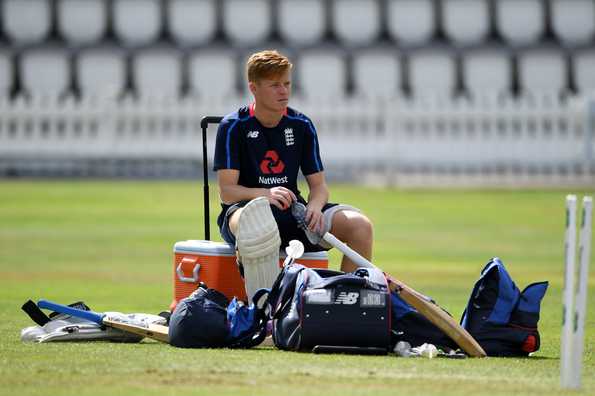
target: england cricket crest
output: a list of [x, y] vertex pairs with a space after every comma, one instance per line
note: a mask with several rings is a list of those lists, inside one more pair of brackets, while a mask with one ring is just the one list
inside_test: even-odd
[[293, 129], [291, 128], [287, 128], [284, 130], [286, 146], [289, 146], [294, 145], [295, 141], [294, 138]]

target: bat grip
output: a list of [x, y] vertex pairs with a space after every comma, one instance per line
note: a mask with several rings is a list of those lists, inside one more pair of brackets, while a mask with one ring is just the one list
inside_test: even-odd
[[39, 300], [37, 304], [39, 308], [46, 309], [65, 314], [89, 320], [102, 325], [104, 315], [91, 311], [87, 311], [74, 308], [66, 305], [60, 304], [45, 300]]

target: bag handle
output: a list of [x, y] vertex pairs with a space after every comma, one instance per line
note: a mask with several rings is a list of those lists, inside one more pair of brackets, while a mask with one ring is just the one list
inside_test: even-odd
[[327, 278], [322, 282], [312, 287], [315, 289], [328, 288], [339, 284], [344, 285], [348, 285], [362, 287], [369, 289], [380, 290], [380, 286], [369, 281], [369, 279], [364, 277], [340, 275], [329, 278]]

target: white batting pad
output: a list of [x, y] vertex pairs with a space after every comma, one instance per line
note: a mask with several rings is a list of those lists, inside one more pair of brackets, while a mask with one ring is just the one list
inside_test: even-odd
[[239, 224], [236, 239], [237, 247], [244, 270], [244, 278], [246, 290], [249, 301], [259, 288], [271, 288], [279, 273], [279, 251], [281, 242], [279, 232], [267, 198], [261, 197], [251, 201], [243, 208], [239, 218]]
[[[21, 340], [24, 342], [36, 342], [41, 343], [63, 341], [86, 341], [103, 340], [121, 342], [140, 342], [144, 337], [117, 329], [103, 326], [97, 323], [65, 314], [60, 314], [43, 326], [33, 326], [25, 328], [21, 330]], [[105, 312], [107, 318], [118, 318], [120, 321], [142, 325], [155, 324], [166, 324], [166, 319], [160, 316], [141, 313], [125, 314], [117, 312]]]

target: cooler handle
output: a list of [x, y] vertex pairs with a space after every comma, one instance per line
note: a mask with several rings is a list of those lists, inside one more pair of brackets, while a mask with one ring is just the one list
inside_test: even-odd
[[[190, 258], [185, 257], [181, 261], [177, 267], [176, 272], [178, 278], [181, 282], [190, 283], [197, 283], [199, 278], [198, 274], [200, 269], [200, 265], [198, 263], [196, 258]], [[187, 264], [195, 264], [192, 273], [192, 277], [186, 277], [182, 268]]]

